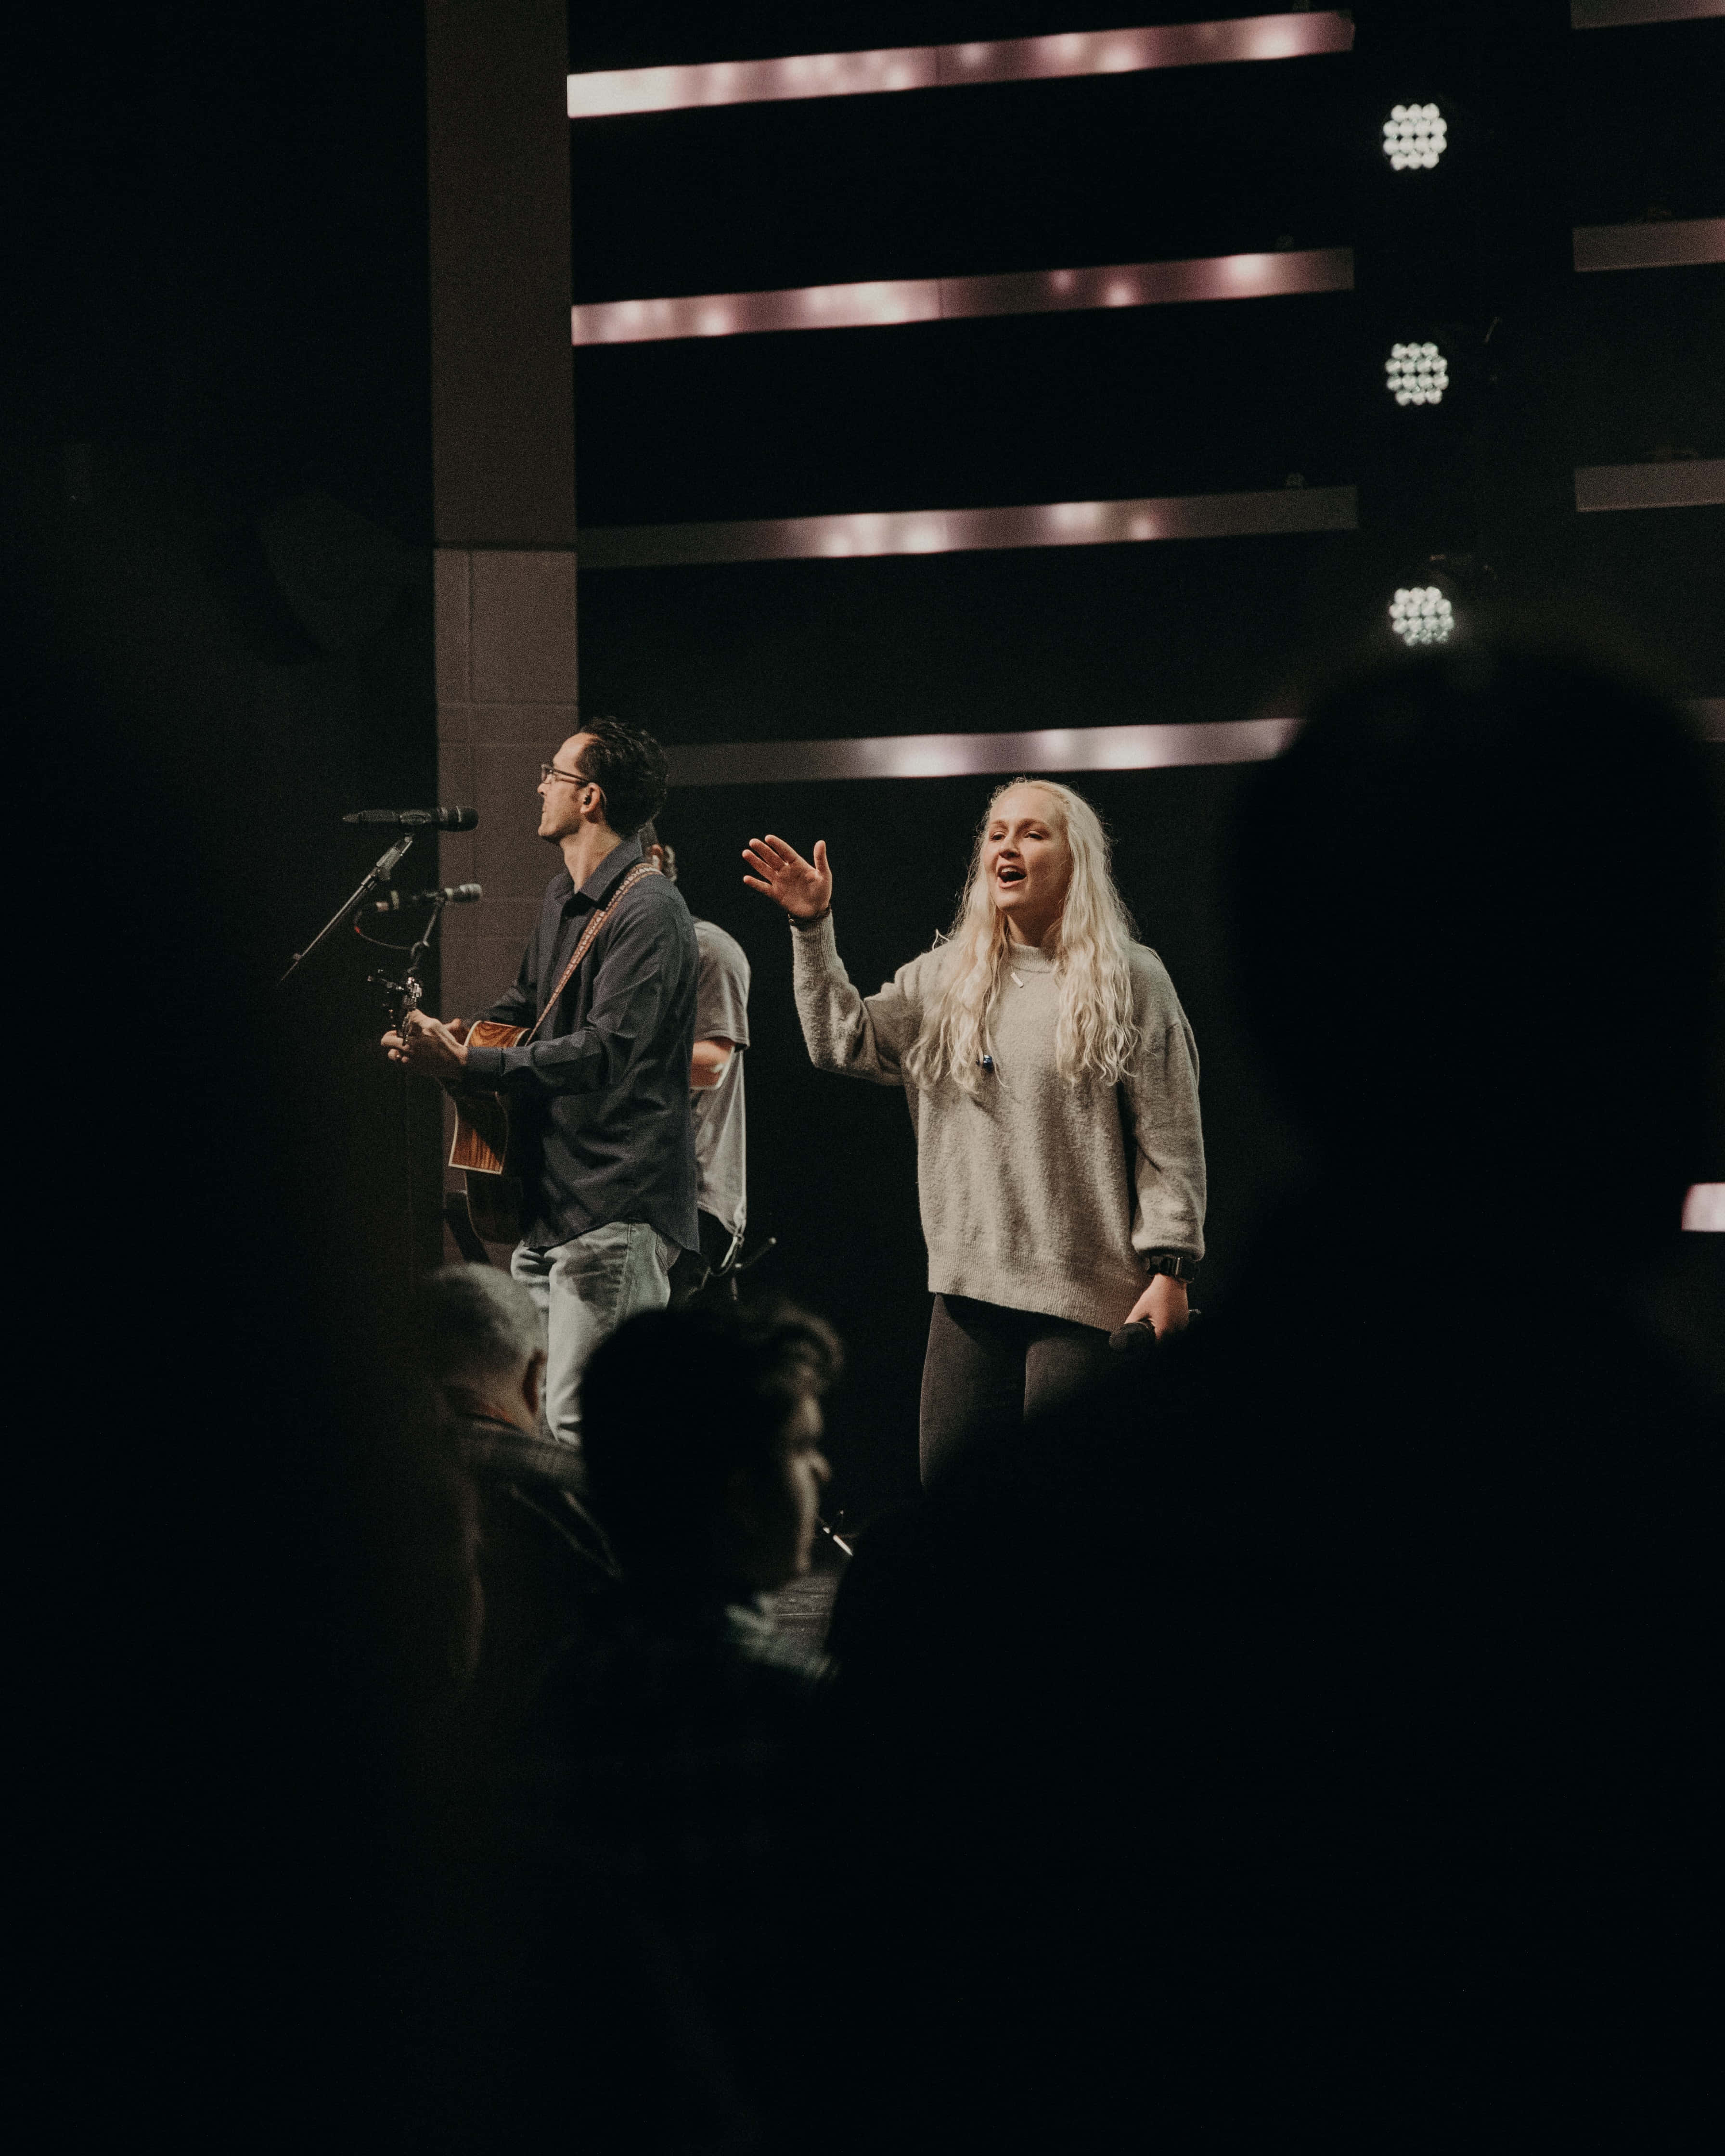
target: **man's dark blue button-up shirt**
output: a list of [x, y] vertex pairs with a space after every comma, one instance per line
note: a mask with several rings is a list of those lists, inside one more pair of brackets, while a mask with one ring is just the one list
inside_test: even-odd
[[[526, 1244], [544, 1250], [613, 1222], [644, 1222], [681, 1247], [696, 1249], [696, 1175], [689, 1096], [699, 954], [689, 912], [674, 884], [659, 874], [642, 877], [622, 896], [532, 1042], [513, 1049], [470, 1049], [467, 1079], [503, 1095], [521, 1141]], [[531, 1025], [592, 917], [643, 855], [639, 838], [629, 838], [611, 853], [577, 891], [566, 871], [551, 881], [513, 989], [480, 1016], [511, 1025]]]

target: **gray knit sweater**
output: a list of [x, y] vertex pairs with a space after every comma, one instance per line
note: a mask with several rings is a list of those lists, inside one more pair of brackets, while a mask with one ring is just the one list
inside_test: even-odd
[[1148, 947], [1131, 947], [1134, 1010], [1142, 1045], [1119, 1086], [1062, 1081], [1054, 1060], [1059, 994], [1052, 963], [1040, 949], [1016, 952], [988, 1026], [993, 1067], [978, 1101], [947, 1081], [933, 1088], [908, 1084], [901, 1068], [947, 950], [940, 947], [911, 961], [875, 995], [863, 998], [845, 973], [830, 917], [793, 930], [795, 997], [806, 1042], [816, 1067], [906, 1088], [917, 1144], [919, 1195], [932, 1291], [1111, 1328], [1121, 1323], [1147, 1281], [1143, 1256], [1154, 1252], [1202, 1257], [1205, 1179], [1194, 1039], [1164, 966]]

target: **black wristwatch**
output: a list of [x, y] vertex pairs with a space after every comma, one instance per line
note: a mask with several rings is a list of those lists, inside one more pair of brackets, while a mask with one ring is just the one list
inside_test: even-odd
[[1150, 1274], [1162, 1274], [1184, 1283], [1190, 1283], [1195, 1280], [1198, 1269], [1198, 1261], [1182, 1255], [1163, 1253], [1153, 1253], [1145, 1255], [1144, 1265]]

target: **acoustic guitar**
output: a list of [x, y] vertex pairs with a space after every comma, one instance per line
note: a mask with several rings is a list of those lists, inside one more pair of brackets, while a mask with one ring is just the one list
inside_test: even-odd
[[[517, 1242], [526, 1224], [520, 1140], [506, 1101], [498, 1094], [460, 1087], [451, 1088], [456, 1108], [456, 1126], [448, 1164], [465, 1172], [468, 1209], [476, 1234], [488, 1243]], [[602, 927], [625, 892], [644, 876], [660, 873], [654, 863], [642, 862], [624, 875], [608, 904], [592, 917], [534, 1024], [529, 1028], [479, 1019], [472, 1023], [466, 1035], [469, 1045], [506, 1049], [531, 1041], [584, 958]]]
[[[499, 1095], [465, 1091], [455, 1092], [456, 1124], [449, 1165], [465, 1171], [468, 1211], [475, 1233], [485, 1241], [513, 1243], [520, 1238], [524, 1224], [523, 1186], [516, 1158], [519, 1149], [507, 1106]], [[508, 1048], [521, 1044], [531, 1029], [486, 1020], [475, 1020], [466, 1034], [470, 1046]]]

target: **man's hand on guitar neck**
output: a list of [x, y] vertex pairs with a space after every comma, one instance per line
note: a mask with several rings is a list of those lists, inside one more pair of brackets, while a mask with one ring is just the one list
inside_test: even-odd
[[381, 1040], [391, 1060], [414, 1072], [438, 1080], [459, 1075], [468, 1060], [465, 1042], [470, 1023], [459, 1020], [445, 1024], [418, 1009], [409, 1013], [402, 1030], [391, 1029]]

